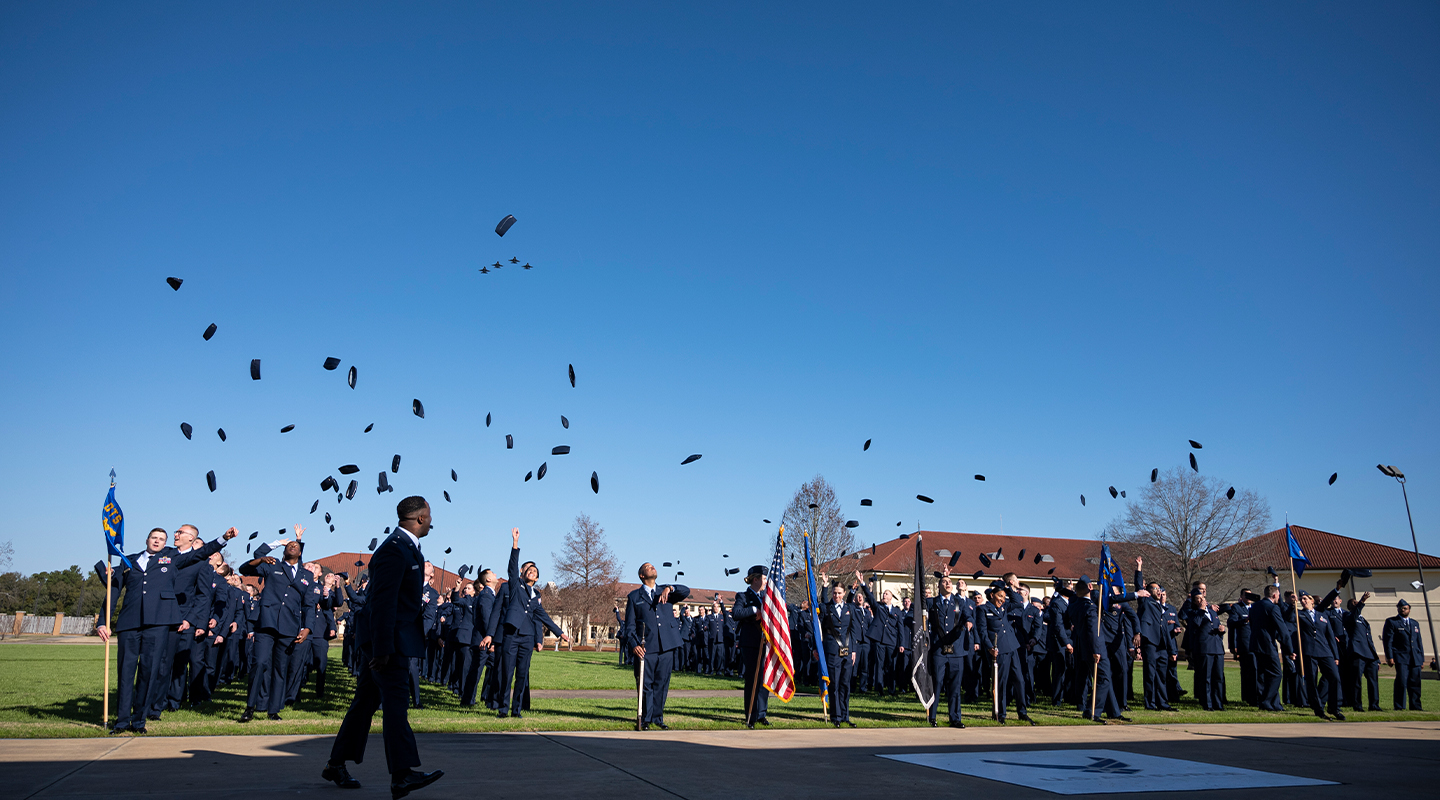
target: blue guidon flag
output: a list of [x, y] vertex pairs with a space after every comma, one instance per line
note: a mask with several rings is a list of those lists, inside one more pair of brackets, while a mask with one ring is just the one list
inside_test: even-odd
[[114, 471], [111, 471], [112, 482], [102, 512], [102, 527], [105, 537], [108, 552], [119, 557], [126, 567], [133, 567], [123, 553], [123, 546], [124, 520], [123, 513], [115, 497]]
[[1311, 563], [1304, 553], [1293, 533], [1287, 518], [1286, 525], [1286, 531], [1288, 550], [1289, 556], [1292, 562], [1292, 568], [1297, 576], [1303, 576], [1303, 572]]
[[[1112, 594], [1111, 587], [1116, 586], [1124, 587], [1123, 575], [1113, 558], [1108, 547], [1108, 542], [1102, 545], [1099, 580], [1101, 597], [1106, 598]], [[1102, 608], [1106, 607], [1102, 599]]]

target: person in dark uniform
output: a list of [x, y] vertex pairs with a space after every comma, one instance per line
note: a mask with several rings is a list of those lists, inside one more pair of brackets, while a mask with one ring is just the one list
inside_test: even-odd
[[[1058, 707], [1068, 700], [1073, 701], [1071, 683], [1074, 670], [1074, 649], [1070, 632], [1065, 621], [1068, 603], [1065, 597], [1057, 592], [1049, 598], [1050, 602], [1045, 611], [1047, 643], [1047, 656], [1045, 662], [1052, 705]], [[1068, 590], [1072, 589], [1074, 581], [1065, 581], [1061, 584]]]
[[[529, 687], [528, 676], [531, 657], [541, 640], [536, 636], [537, 625], [543, 625], [565, 642], [570, 638], [556, 625], [542, 606], [539, 592], [534, 587], [539, 575], [538, 567], [532, 562], [527, 562], [522, 566], [519, 561], [519, 529], [512, 528], [512, 547], [508, 567], [508, 575], [500, 620], [504, 630], [504, 643], [501, 663], [498, 717], [521, 716], [522, 700]], [[513, 677], [513, 695], [510, 689]]]
[[1167, 697], [1172, 703], [1177, 701], [1188, 692], [1180, 687], [1179, 678], [1178, 658], [1180, 650], [1180, 638], [1183, 633], [1183, 626], [1180, 621], [1179, 611], [1175, 605], [1168, 603], [1168, 592], [1161, 587], [1160, 596], [1162, 605], [1165, 610], [1166, 629], [1169, 634], [1168, 644], [1170, 657], [1165, 681]]
[[[317, 699], [324, 701], [330, 641], [337, 637], [337, 627], [334, 609], [340, 605], [339, 576], [334, 574], [324, 574], [317, 563], [310, 571], [316, 578], [319, 598], [311, 612], [312, 618], [310, 626], [314, 634], [307, 639], [308, 649], [306, 671], [314, 676], [314, 691]], [[298, 700], [299, 692], [298, 687], [295, 695]]]
[[1382, 711], [1379, 701], [1378, 668], [1379, 659], [1374, 646], [1370, 624], [1363, 614], [1364, 603], [1372, 596], [1366, 591], [1358, 600], [1352, 598], [1343, 619], [1347, 635], [1347, 657], [1351, 663], [1350, 672], [1351, 687], [1349, 693], [1354, 711], [1362, 711], [1361, 679], [1363, 675], [1368, 693], [1368, 711]]
[[255, 634], [259, 630], [260, 610], [260, 593], [258, 587], [251, 585], [245, 586], [248, 597], [246, 604], [246, 649], [245, 660], [247, 680], [253, 680], [253, 676], [256, 670], [256, 655]]
[[345, 762], [362, 763], [374, 713], [383, 706], [382, 729], [392, 800], [397, 800], [440, 779], [444, 771], [417, 772], [413, 769], [421, 765], [417, 744], [408, 721], [410, 661], [423, 655], [425, 647], [423, 581], [425, 560], [419, 542], [432, 528], [431, 508], [422, 496], [410, 496], [397, 505], [398, 524], [375, 551], [369, 564], [370, 584], [366, 602], [358, 617], [358, 639], [362, 668], [352, 700], [320, 777], [343, 788], [360, 788], [360, 783], [349, 774]]
[[1258, 705], [1258, 696], [1255, 668], [1255, 659], [1250, 647], [1251, 635], [1249, 629], [1249, 618], [1252, 602], [1248, 599], [1246, 590], [1242, 590], [1239, 602], [1221, 605], [1222, 610], [1227, 614], [1228, 646], [1231, 654], [1239, 666], [1242, 702], [1253, 706]]
[[1187, 631], [1192, 647], [1191, 661], [1194, 666], [1194, 692], [1203, 709], [1209, 711], [1219, 711], [1224, 709], [1224, 696], [1220, 673], [1223, 669], [1226, 627], [1220, 619], [1218, 606], [1206, 604], [1204, 596], [1199, 588], [1191, 590], [1190, 602], [1187, 608]]
[[1022, 584], [1022, 596], [1025, 601], [1025, 610], [1023, 618], [1025, 639], [1022, 643], [1022, 651], [1024, 655], [1024, 673], [1026, 680], [1026, 707], [1033, 707], [1037, 691], [1045, 691], [1045, 687], [1042, 683], [1045, 677], [1042, 673], [1041, 665], [1046, 657], [1046, 638], [1043, 599], [1039, 597], [1032, 597], [1028, 586]]
[[1263, 596], [1249, 595], [1253, 603], [1249, 613], [1251, 641], [1251, 649], [1256, 659], [1257, 705], [1261, 710], [1282, 711], [1280, 688], [1282, 677], [1282, 656], [1288, 661], [1293, 649], [1279, 602], [1280, 588], [1274, 584], [1265, 587]]
[[1154, 581], [1146, 583], [1143, 578], [1143, 558], [1136, 557], [1135, 588], [1148, 590], [1151, 596], [1138, 599], [1138, 632], [1140, 636], [1143, 674], [1142, 680], [1144, 708], [1150, 710], [1175, 711], [1168, 694], [1166, 684], [1169, 644], [1173, 640], [1168, 631], [1165, 608], [1158, 598], [1162, 587]]
[[[949, 727], [965, 728], [961, 706], [963, 677], [968, 656], [973, 650], [968, 633], [975, 623], [972, 613], [966, 600], [957, 594], [947, 566], [941, 576], [938, 596], [927, 602], [931, 659], [930, 667], [937, 690], [943, 689], [947, 697]], [[928, 720], [932, 727], [939, 725], [937, 721], [939, 703], [938, 699], [928, 710]], [[862, 587], [868, 595], [869, 590], [862, 583]]]
[[1323, 611], [1338, 594], [1338, 586], [1318, 605], [1313, 595], [1302, 592], [1298, 624], [1307, 669], [1305, 695], [1314, 714], [1321, 719], [1328, 719], [1326, 713], [1342, 721], [1346, 718], [1339, 710], [1339, 682], [1337, 642], [1328, 618]]
[[434, 565], [427, 561], [424, 566], [424, 574], [425, 582], [422, 588], [424, 600], [423, 620], [426, 637], [426, 649], [423, 657], [413, 660], [411, 666], [412, 676], [412, 705], [419, 710], [424, 707], [419, 685], [422, 678], [427, 682], [433, 682], [436, 678], [441, 651], [442, 626], [440, 608], [440, 594], [434, 587]]
[[[1096, 607], [1101, 600], [1098, 589], [1093, 590], [1087, 576], [1081, 576], [1074, 585], [1073, 592], [1056, 579], [1056, 590], [1068, 600], [1067, 620], [1075, 647], [1076, 683], [1082, 685], [1080, 704], [1083, 718], [1102, 723], [1101, 715], [1124, 721], [1130, 721], [1123, 714], [1111, 685], [1111, 659], [1106, 658], [1109, 645], [1107, 630]], [[1129, 594], [1112, 594], [1106, 600], [1111, 605], [1130, 601], [1149, 592]], [[1094, 711], [1093, 720], [1091, 710], [1093, 705]]]
[[1405, 599], [1397, 601], [1397, 615], [1387, 619], [1382, 630], [1382, 641], [1387, 665], [1395, 668], [1394, 696], [1394, 710], [1406, 710], [1406, 702], [1408, 697], [1409, 710], [1421, 711], [1421, 672], [1423, 668], [1423, 643], [1418, 625], [1410, 616], [1410, 605]]
[[[893, 695], [897, 693], [897, 673], [896, 658], [898, 651], [901, 622], [899, 611], [892, 604], [893, 596], [890, 590], [883, 591], [879, 603], [874, 602], [867, 588], [866, 595], [874, 614], [874, 622], [871, 627], [870, 635], [872, 661], [876, 666], [875, 688], [877, 692], [888, 692]], [[798, 625], [791, 625], [792, 632], [802, 629]]]
[[[846, 588], [838, 583], [830, 589], [831, 596], [820, 611], [820, 618], [824, 655], [830, 680], [829, 699], [831, 721], [837, 728], [843, 723], [855, 727], [849, 718], [849, 706], [850, 688], [855, 663], [854, 644], [857, 619], [850, 604], [845, 601]], [[822, 581], [828, 583], [828, 577], [822, 573]]]
[[254, 639], [256, 650], [256, 667], [252, 677], [247, 705], [239, 721], [250, 722], [257, 708], [265, 710], [269, 719], [277, 720], [287, 698], [287, 669], [296, 647], [304, 644], [311, 632], [303, 626], [307, 618], [304, 605], [309, 595], [309, 583], [313, 575], [301, 565], [303, 526], [295, 524], [295, 540], [284, 540], [283, 562], [267, 554], [272, 550], [266, 543], [254, 550], [255, 557], [241, 566], [241, 574], [261, 578], [263, 582], [260, 599], [260, 619]]
[[1021, 639], [1024, 629], [1025, 605], [1010, 598], [1007, 589], [1001, 584], [988, 589], [988, 602], [977, 609], [975, 629], [979, 643], [987, 650], [999, 674], [992, 691], [998, 692], [998, 720], [1003, 726], [1009, 702], [1014, 701], [1018, 718], [1031, 724], [1036, 724], [1027, 714], [1024, 678], [1021, 663]]
[[[495, 629], [498, 625], [498, 599], [494, 588], [500, 584], [493, 570], [484, 568], [477, 577], [481, 588], [476, 592], [472, 641], [475, 648], [474, 659], [462, 690], [461, 706], [475, 706], [477, 688], [485, 683], [493, 669], [493, 658]], [[498, 677], [491, 682], [498, 684]], [[485, 701], [484, 691], [480, 700]]]
[[725, 659], [726, 619], [722, 605], [718, 599], [713, 602], [711, 613], [707, 616], [705, 633], [707, 652], [707, 673], [713, 675], [719, 675], [726, 670]]
[[315, 641], [323, 641], [327, 625], [321, 605], [328, 605], [320, 577], [323, 573], [321, 567], [314, 561], [302, 565], [303, 574], [299, 574], [299, 589], [303, 593], [301, 627], [311, 632], [303, 642], [297, 642], [291, 651], [286, 669], [286, 705], [293, 705], [298, 699], [300, 691], [311, 670]]
[[854, 641], [855, 669], [852, 678], [852, 693], [868, 693], [873, 674], [869, 657], [870, 643], [869, 632], [874, 616], [863, 596], [858, 590], [851, 589], [849, 600], [857, 622]]
[[[736, 626], [735, 637], [739, 647], [744, 690], [743, 699], [746, 714], [745, 725], [752, 730], [755, 724], [770, 725], [767, 717], [769, 693], [762, 681], [758, 662], [764, 642], [764, 636], [761, 625], [760, 614], [768, 577], [768, 569], [760, 564], [751, 567], [746, 576], [747, 590], [737, 593], [731, 614]], [[725, 618], [723, 613], [713, 613], [711, 617], [719, 617], [721, 621], [719, 627], [723, 636]]]
[[1349, 647], [1348, 637], [1345, 632], [1345, 611], [1341, 606], [1341, 597], [1337, 591], [1331, 600], [1331, 604], [1323, 609], [1316, 608], [1317, 612], [1322, 612], [1331, 625], [1331, 635], [1335, 636], [1335, 658], [1339, 658], [1339, 673], [1341, 673], [1341, 688], [1339, 692], [1341, 696], [1341, 705], [1351, 705], [1354, 700], [1349, 694], [1349, 688], [1352, 682], [1348, 679], [1349, 660], [1345, 658], [1345, 654]]
[[[116, 722], [110, 733], [145, 732], [147, 718], [161, 696], [168, 696], [168, 675], [161, 670], [170, 663], [171, 629], [179, 625], [182, 618], [174, 587], [179, 570], [218, 552], [237, 532], [232, 526], [221, 539], [185, 553], [166, 547], [167, 534], [163, 528], [152, 529], [147, 537], [146, 550], [127, 557], [130, 567], [122, 563], [111, 570], [108, 588], [111, 594], [111, 607], [118, 610], [114, 627], [119, 643], [119, 688]], [[109, 641], [110, 629], [108, 620], [96, 629], [102, 640]], [[103, 584], [107, 579], [106, 564], [98, 561], [95, 567]]]
[[[208, 699], [207, 635], [211, 626], [214, 589], [214, 572], [207, 558], [191, 563], [181, 570], [175, 580], [176, 599], [180, 606], [182, 621], [171, 636], [172, 660], [167, 670], [170, 677], [169, 692], [152, 711], [157, 715], [165, 710], [177, 710], [186, 702], [195, 705]], [[204, 546], [196, 527], [186, 524], [177, 528], [175, 535], [176, 548], [181, 554]]]
[[663, 730], [669, 730], [664, 721], [664, 709], [676, 653], [683, 643], [673, 604], [685, 600], [689, 594], [689, 588], [678, 584], [656, 586], [658, 571], [652, 563], [646, 562], [637, 571], [642, 585], [627, 596], [626, 621], [630, 634], [626, 644], [636, 659], [635, 673], [641, 700], [638, 728], [647, 731], [652, 725]]

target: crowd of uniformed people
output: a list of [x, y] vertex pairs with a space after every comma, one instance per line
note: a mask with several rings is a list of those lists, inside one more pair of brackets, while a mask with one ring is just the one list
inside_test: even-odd
[[[1225, 654], [1239, 663], [1240, 702], [1265, 711], [1307, 706], [1320, 717], [1344, 719], [1342, 708], [1380, 710], [1378, 664], [1395, 666], [1394, 709], [1420, 709], [1419, 677], [1423, 656], [1420, 631], [1403, 600], [1385, 624], [1378, 653], [1363, 612], [1369, 593], [1342, 604], [1339, 587], [1322, 598], [1281, 591], [1277, 581], [1232, 603], [1209, 603], [1203, 582], [1191, 587], [1177, 606], [1159, 583], [1146, 581], [1138, 558], [1133, 591], [1114, 586], [1106, 598], [1087, 580], [1056, 580], [1050, 597], [1037, 595], [1012, 572], [975, 591], [946, 569], [925, 593], [930, 669], [938, 697], [927, 718], [935, 726], [943, 704], [948, 724], [964, 728], [961, 704], [989, 702], [989, 716], [1005, 722], [1011, 709], [1024, 722], [1036, 703], [1077, 708], [1087, 720], [1123, 719], [1132, 705], [1167, 712], [1187, 692], [1207, 711], [1227, 706]], [[294, 538], [261, 545], [238, 567], [226, 562], [220, 549], [236, 530], [206, 544], [193, 525], [182, 525], [169, 546], [165, 529], [151, 530], [145, 549], [113, 567], [114, 624], [98, 630], [117, 639], [121, 680], [114, 732], [144, 732], [146, 723], [182, 707], [204, 708], [217, 687], [238, 680], [249, 681], [243, 723], [261, 713], [274, 720], [313, 682], [314, 696], [324, 698], [329, 645], [340, 637], [343, 665], [358, 677], [364, 668], [355, 623], [369, 592], [368, 574], [329, 573], [303, 558], [303, 527], [296, 525]], [[423, 708], [421, 682], [446, 686], [464, 707], [483, 706], [503, 716], [520, 717], [529, 706], [529, 663], [547, 632], [564, 635], [543, 607], [535, 562], [520, 563], [517, 530], [505, 581], [490, 568], [444, 592], [434, 587], [434, 567], [426, 560], [422, 588], [423, 655], [408, 658], [408, 704]], [[915, 601], [886, 590], [877, 598], [858, 571], [849, 582], [821, 576], [820, 641], [815, 641], [807, 602], [788, 606], [796, 685], [819, 686], [820, 659], [825, 660], [830, 722], [848, 725], [851, 694], [911, 694]], [[665, 684], [670, 670], [745, 678], [747, 725], [768, 724], [766, 692], [755, 680], [761, 636], [755, 615], [767, 569], [755, 566], [732, 604], [678, 593], [663, 598], [665, 644], [637, 633], [632, 604], [656, 597], [654, 576], [628, 602], [615, 604], [619, 662], [633, 667], [647, 637], [664, 656]], [[1193, 677], [1188, 692], [1179, 685], [1182, 659]], [[663, 724], [663, 702], [646, 722]], [[1141, 690], [1133, 690], [1136, 669], [1142, 672]]]

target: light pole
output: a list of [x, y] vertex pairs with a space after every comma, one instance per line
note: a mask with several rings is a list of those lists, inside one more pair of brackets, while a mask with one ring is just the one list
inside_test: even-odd
[[1412, 546], [1415, 554], [1417, 570], [1419, 577], [1420, 588], [1426, 611], [1427, 620], [1432, 646], [1432, 669], [1440, 669], [1440, 648], [1437, 648], [1432, 616], [1428, 600], [1428, 587], [1426, 583], [1413, 524], [1413, 520], [1408, 503], [1408, 493], [1405, 488], [1406, 480], [1405, 475], [1397, 467], [1380, 464], [1376, 466], [1385, 476], [1394, 478], [1401, 486], [1412, 537]]

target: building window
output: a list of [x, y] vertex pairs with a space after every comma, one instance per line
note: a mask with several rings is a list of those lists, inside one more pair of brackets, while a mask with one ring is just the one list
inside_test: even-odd
[[1374, 594], [1378, 597], [1392, 597], [1396, 596], [1396, 589], [1393, 587], [1374, 587]]

